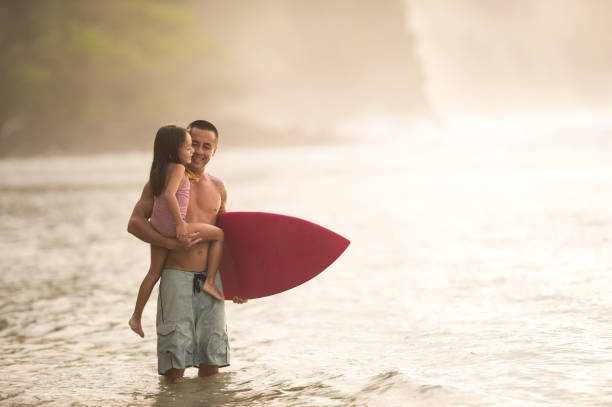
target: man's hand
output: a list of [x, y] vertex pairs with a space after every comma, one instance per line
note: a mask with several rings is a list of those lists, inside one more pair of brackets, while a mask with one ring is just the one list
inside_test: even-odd
[[248, 300], [247, 299], [243, 299], [236, 296], [234, 297], [233, 298], [233, 302], [237, 304], [243, 304], [248, 302]]
[[195, 232], [190, 234], [186, 234], [184, 240], [182, 241], [178, 239], [171, 239], [166, 247], [167, 249], [172, 250], [185, 250], [190, 248], [196, 244], [201, 242], [203, 239], [199, 235], [199, 233]]

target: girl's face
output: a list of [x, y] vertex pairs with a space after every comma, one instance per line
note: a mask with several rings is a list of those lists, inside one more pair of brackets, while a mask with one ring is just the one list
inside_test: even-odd
[[183, 143], [179, 148], [178, 152], [178, 156], [181, 163], [186, 166], [191, 163], [192, 153], [193, 155], [192, 140], [190, 134], [186, 133], [185, 139]]

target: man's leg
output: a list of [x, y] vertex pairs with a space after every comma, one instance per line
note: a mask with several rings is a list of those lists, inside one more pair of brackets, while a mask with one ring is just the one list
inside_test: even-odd
[[172, 380], [183, 377], [185, 369], [179, 369], [171, 368], [165, 373], [165, 377], [168, 379]]
[[[197, 339], [196, 343], [197, 345], [195, 360], [199, 367], [199, 376], [209, 376], [218, 373], [220, 367], [229, 366], [229, 343], [226, 330], [225, 307], [224, 301], [220, 301], [205, 293], [199, 292], [194, 297], [195, 330]], [[218, 272], [215, 279], [216, 287], [222, 292], [222, 282]]]
[[166, 376], [170, 379], [182, 377], [185, 367], [196, 364], [191, 356], [194, 352], [194, 339], [192, 329], [194, 324], [192, 303], [193, 289], [193, 273], [171, 269], [165, 269], [162, 274], [158, 299], [157, 316], [157, 343], [158, 373]]
[[210, 376], [217, 374], [219, 371], [219, 367], [215, 365], [211, 365], [201, 364], [199, 366], [198, 375], [199, 377], [203, 377]]

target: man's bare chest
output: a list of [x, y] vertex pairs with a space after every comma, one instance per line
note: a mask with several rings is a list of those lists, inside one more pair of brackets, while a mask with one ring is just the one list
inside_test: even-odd
[[211, 182], [202, 181], [198, 183], [193, 182], [191, 183], [189, 204], [187, 214], [187, 222], [202, 222], [213, 223], [219, 210], [221, 203], [221, 196], [215, 185]]

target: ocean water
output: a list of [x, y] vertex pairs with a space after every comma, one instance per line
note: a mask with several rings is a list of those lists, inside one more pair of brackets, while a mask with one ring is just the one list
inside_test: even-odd
[[231, 365], [212, 378], [198, 378], [194, 368], [175, 384], [157, 376], [154, 326], [156, 291], [143, 315], [146, 338], [141, 340], [127, 327], [138, 286], [148, 267], [148, 246], [126, 233], [127, 220], [148, 174], [149, 154], [129, 154], [0, 160], [0, 345], [4, 378], [0, 387], [0, 405], [148, 406], [245, 405], [280, 406], [612, 406], [612, 151], [487, 151], [412, 149], [404, 145], [355, 144], [351, 145], [220, 150], [208, 170], [224, 179], [229, 191], [228, 209], [278, 212], [309, 219], [348, 237], [353, 243], [330, 268], [311, 281], [289, 292], [239, 305], [226, 303], [231, 346]]

